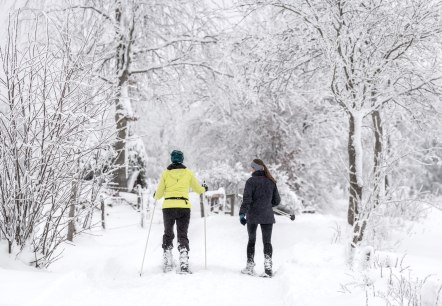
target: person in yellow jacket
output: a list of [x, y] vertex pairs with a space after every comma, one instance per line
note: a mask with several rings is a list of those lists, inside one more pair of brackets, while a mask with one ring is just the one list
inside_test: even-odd
[[162, 173], [154, 197], [157, 201], [163, 197], [165, 198], [162, 206], [164, 226], [163, 242], [162, 247], [164, 251], [163, 256], [163, 269], [165, 273], [173, 269], [173, 258], [172, 253], [174, 234], [174, 225], [176, 221], [177, 227], [178, 249], [180, 253], [180, 273], [190, 273], [188, 261], [189, 243], [188, 235], [187, 234], [190, 221], [190, 210], [191, 204], [189, 200], [189, 187], [195, 192], [200, 194], [207, 190], [207, 186], [199, 184], [192, 171], [183, 165], [184, 157], [182, 151], [174, 150], [171, 154], [171, 159], [172, 163]]

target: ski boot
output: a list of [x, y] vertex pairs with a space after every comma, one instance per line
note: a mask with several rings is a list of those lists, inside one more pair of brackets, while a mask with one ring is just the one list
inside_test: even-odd
[[252, 275], [256, 275], [256, 274], [254, 270], [255, 263], [252, 261], [247, 261], [246, 267], [243, 269], [241, 271], [242, 274]]
[[168, 249], [164, 249], [163, 258], [163, 271], [164, 273], [172, 271], [174, 266], [173, 259], [172, 248], [166, 248]]
[[272, 259], [269, 255], [265, 255], [264, 262], [264, 273], [260, 276], [271, 278], [273, 276], [272, 267]]
[[188, 259], [189, 261], [188, 251], [186, 248], [182, 248], [181, 250], [180, 248], [180, 253], [179, 257], [180, 265], [179, 271], [176, 273], [183, 274], [189, 274], [193, 273], [189, 270], [189, 264]]

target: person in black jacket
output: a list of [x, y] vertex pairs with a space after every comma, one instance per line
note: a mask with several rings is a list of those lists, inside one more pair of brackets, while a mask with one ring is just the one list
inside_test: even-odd
[[261, 276], [272, 277], [272, 255], [273, 251], [271, 242], [272, 230], [275, 220], [272, 207], [279, 205], [281, 200], [276, 184], [275, 180], [262, 160], [255, 158], [251, 164], [252, 176], [246, 181], [243, 197], [243, 201], [239, 213], [241, 225], [247, 225], [248, 236], [249, 238], [247, 248], [247, 263], [246, 268], [241, 271], [243, 274], [255, 275], [254, 266], [255, 266], [254, 259], [256, 236], [256, 232], [259, 224], [261, 228], [264, 247], [264, 267], [265, 273]]

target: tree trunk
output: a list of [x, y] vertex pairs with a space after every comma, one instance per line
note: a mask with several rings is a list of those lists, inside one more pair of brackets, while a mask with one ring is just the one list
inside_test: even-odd
[[74, 180], [72, 183], [71, 191], [70, 208], [68, 217], [69, 217], [67, 240], [72, 242], [73, 241], [73, 237], [76, 231], [75, 224], [75, 209], [77, 198], [78, 185]]
[[360, 206], [362, 199], [363, 192], [362, 171], [362, 120], [363, 118], [361, 114], [350, 114], [349, 123], [349, 136], [348, 143], [349, 165], [349, 172], [350, 192], [348, 214], [348, 223], [353, 226], [353, 231], [352, 248], [356, 247], [357, 243], [362, 240], [366, 226], [366, 220], [361, 220], [360, 215]]
[[[117, 95], [115, 99], [115, 111], [116, 109], [115, 117], [117, 132], [117, 138], [115, 144], [115, 149], [117, 153], [114, 163], [116, 170], [113, 177], [113, 182], [118, 191], [126, 191], [127, 187], [127, 174], [126, 151], [126, 141], [128, 122], [127, 110], [124, 103], [124, 99], [128, 99], [128, 97], [124, 95], [124, 88], [127, 84], [129, 77], [128, 67], [126, 62], [128, 59], [123, 56], [118, 61], [118, 67], [124, 67], [119, 78], [118, 89]], [[121, 43], [117, 48], [117, 54], [124, 53], [125, 46]]]
[[[384, 148], [387, 157], [390, 156], [390, 150], [391, 146], [390, 137], [388, 134], [386, 137], [386, 148]], [[389, 188], [390, 184], [391, 186], [390, 180], [387, 174], [385, 176], [385, 191], [387, 195]]]
[[381, 177], [381, 162], [383, 151], [383, 129], [382, 129], [380, 113], [379, 111], [374, 111], [372, 114], [372, 119], [373, 123], [375, 140], [374, 149], [374, 164], [373, 168], [374, 176], [374, 208], [379, 204], [381, 194], [383, 191], [385, 177], [383, 180]]
[[129, 80], [131, 60], [130, 54], [131, 46], [133, 42], [134, 24], [133, 20], [128, 29], [125, 28], [126, 16], [123, 16], [123, 9], [121, 1], [116, 1], [117, 6], [115, 12], [115, 19], [117, 27], [116, 37], [117, 41], [116, 52], [116, 71], [118, 78], [118, 82], [117, 95], [115, 99], [115, 104], [116, 110], [115, 117], [117, 132], [117, 138], [115, 144], [115, 149], [117, 153], [117, 156], [114, 161], [114, 164], [116, 168], [113, 178], [113, 182], [118, 191], [127, 191], [127, 174], [126, 151], [126, 141], [128, 122], [128, 116], [125, 102], [130, 103], [130, 101], [124, 101], [130, 97], [125, 95], [126, 91], [123, 91]]
[[359, 204], [362, 197], [362, 186], [359, 185], [357, 175], [357, 170], [359, 170], [356, 165], [357, 161], [357, 152], [355, 146], [354, 138], [356, 130], [355, 129], [355, 122], [354, 118], [351, 113], [349, 116], [349, 133], [348, 144], [349, 166], [349, 176], [350, 190], [348, 212], [348, 223], [353, 226], [358, 217], [359, 211]]
[[117, 153], [117, 155], [114, 161], [114, 164], [116, 168], [113, 178], [113, 182], [118, 191], [125, 191], [127, 188], [127, 176], [126, 153], [126, 146], [127, 126], [128, 122], [124, 107], [120, 100], [121, 98], [121, 88], [120, 92], [117, 97], [115, 102], [116, 106], [116, 111], [115, 118], [117, 130], [117, 138], [114, 146]]

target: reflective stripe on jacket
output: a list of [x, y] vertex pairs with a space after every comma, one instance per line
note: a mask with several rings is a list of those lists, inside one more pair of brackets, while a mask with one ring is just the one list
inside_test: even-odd
[[[195, 192], [199, 194], [204, 193], [205, 188], [201, 186], [191, 170], [186, 168], [182, 169], [177, 169], [165, 170], [162, 174], [154, 196], [157, 201], [163, 197], [165, 198], [162, 208], [190, 208], [191, 206], [189, 199], [189, 187]], [[167, 199], [170, 198], [185, 198], [189, 200], [175, 199]]]

